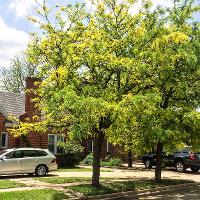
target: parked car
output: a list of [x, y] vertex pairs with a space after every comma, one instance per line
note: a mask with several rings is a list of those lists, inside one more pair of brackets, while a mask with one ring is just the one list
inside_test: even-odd
[[[175, 151], [173, 155], [168, 155], [163, 152], [162, 154], [163, 162], [164, 166], [173, 167], [175, 167], [178, 172], [185, 172], [187, 168], [189, 168], [194, 172], [195, 172], [199, 171], [200, 167], [200, 153], [195, 153], [191, 152], [189, 148], [186, 148], [186, 149], [178, 151]], [[156, 166], [156, 154], [154, 153], [147, 153], [142, 157], [142, 161], [144, 164], [146, 169], [147, 168], [152, 168], [152, 166]]]
[[36, 148], [17, 148], [13, 149], [7, 149], [1, 152], [0, 155], [0, 175], [17, 174], [34, 174], [34, 173], [39, 176], [43, 176], [47, 173], [51, 171], [57, 170], [56, 157], [47, 150]]

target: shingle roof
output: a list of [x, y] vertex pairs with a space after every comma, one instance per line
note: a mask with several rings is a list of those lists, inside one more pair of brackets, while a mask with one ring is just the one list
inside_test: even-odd
[[0, 91], [0, 112], [2, 111], [4, 115], [6, 115], [5, 114], [9, 116], [10, 115], [14, 115], [15, 117], [19, 117], [21, 115], [25, 113], [25, 95], [17, 93], [11, 93], [3, 91]]

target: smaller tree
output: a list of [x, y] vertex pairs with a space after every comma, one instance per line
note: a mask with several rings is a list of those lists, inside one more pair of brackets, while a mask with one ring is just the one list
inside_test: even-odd
[[16, 55], [13, 59], [11, 59], [10, 67], [8, 68], [4, 68], [1, 70], [2, 78], [2, 85], [1, 87], [2, 89], [10, 92], [19, 93], [23, 92], [25, 89], [25, 78], [28, 77], [33, 77], [37, 75], [37, 69], [36, 64], [33, 64], [28, 60], [25, 52], [21, 52], [21, 53]]

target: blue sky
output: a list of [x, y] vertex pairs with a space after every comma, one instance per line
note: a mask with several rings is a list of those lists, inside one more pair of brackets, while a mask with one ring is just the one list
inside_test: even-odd
[[[34, 8], [36, 4], [34, 0], [0, 0], [0, 68], [5, 67], [9, 67], [10, 59], [16, 54], [22, 50], [25, 49], [28, 42], [30, 38], [29, 36], [29, 32], [37, 31], [37, 27], [26, 20], [26, 16], [32, 16], [34, 13]], [[89, 0], [48, 0], [50, 5], [55, 4], [62, 4], [63, 2], [68, 3], [81, 2], [85, 2], [88, 8], [92, 7]], [[155, 5], [159, 5], [170, 6], [173, 0], [153, 0]], [[37, 0], [40, 1], [42, 0]]]
[[[29, 35], [30, 32], [34, 32], [38, 30], [36, 26], [35, 25], [30, 23], [26, 18], [26, 16], [33, 16], [34, 14], [34, 9], [37, 5], [34, 0], [0, 0], [0, 69], [3, 67], [9, 67], [11, 57], [12, 58], [22, 50], [24, 50], [30, 38]], [[82, 2], [85, 0], [48, 0], [49, 4], [51, 5], [56, 2], [57, 4], [65, 2], [71, 3], [78, 2]], [[40, 1], [42, 0], [37, 0]]]

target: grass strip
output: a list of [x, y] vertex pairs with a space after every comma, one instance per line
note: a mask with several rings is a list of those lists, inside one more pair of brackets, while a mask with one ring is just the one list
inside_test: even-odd
[[4, 192], [0, 193], [0, 199], [5, 200], [61, 200], [69, 198], [64, 194], [64, 193], [53, 190], [45, 189], [43, 190], [32, 190], [22, 191], [8, 192]]
[[16, 188], [19, 187], [24, 187], [27, 185], [24, 184], [9, 180], [0, 180], [0, 189]]
[[105, 183], [107, 182], [102, 182], [101, 186], [98, 188], [88, 184], [82, 184], [80, 185], [67, 187], [67, 189], [70, 189], [74, 191], [74, 192], [78, 192], [83, 194], [87, 196], [91, 196], [105, 194], [121, 192], [129, 191], [133, 191], [141, 189], [152, 189], [158, 187], [173, 185], [188, 183], [188, 181], [179, 180], [163, 179], [161, 183], [156, 183], [152, 180], [138, 180], [128, 181], [124, 181], [116, 182], [118, 181], [113, 182]]
[[48, 183], [57, 184], [73, 183], [80, 182], [86, 182], [91, 181], [91, 177], [54, 177], [50, 178], [38, 178], [37, 180]]

